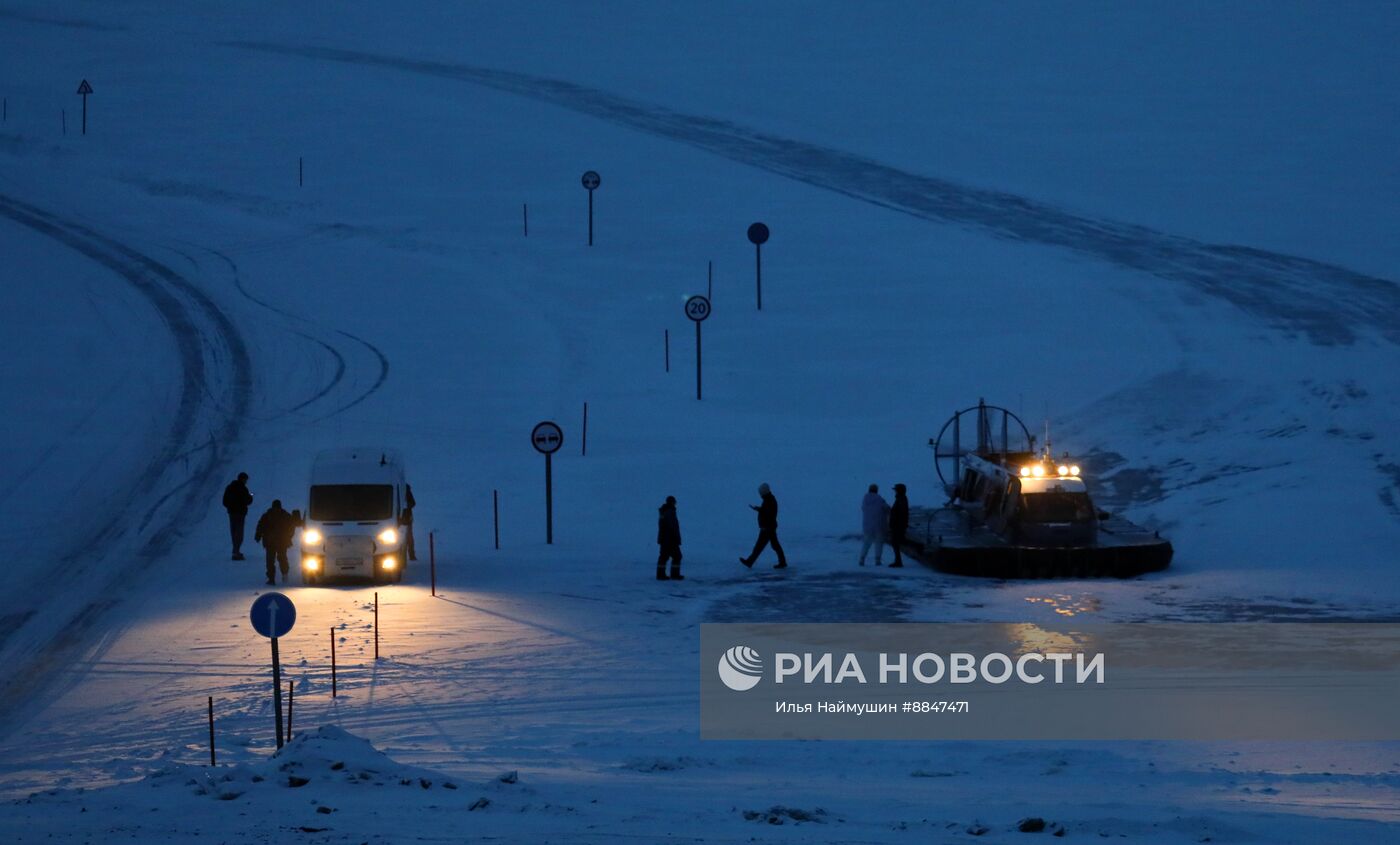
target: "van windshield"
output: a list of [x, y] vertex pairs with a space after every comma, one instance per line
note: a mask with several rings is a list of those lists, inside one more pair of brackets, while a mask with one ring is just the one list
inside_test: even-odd
[[1022, 498], [1022, 521], [1034, 523], [1079, 523], [1092, 521], [1095, 516], [1091, 501], [1087, 493], [1079, 492], [1045, 492], [1024, 494]]
[[314, 485], [310, 488], [309, 519], [323, 522], [376, 521], [388, 519], [393, 516], [393, 485]]

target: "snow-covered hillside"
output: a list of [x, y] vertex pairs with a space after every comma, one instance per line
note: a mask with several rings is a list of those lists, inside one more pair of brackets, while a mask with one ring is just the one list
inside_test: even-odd
[[[370, 588], [290, 589], [301, 618], [282, 648], [307, 726], [339, 725], [402, 762], [473, 787], [512, 770], [536, 793], [493, 803], [540, 810], [522, 829], [496, 816], [479, 834], [549, 838], [777, 836], [772, 807], [825, 812], [798, 836], [832, 841], [1013, 836], [1017, 819], [1039, 815], [1068, 829], [1160, 841], [1379, 841], [1396, 836], [1396, 746], [729, 744], [698, 741], [695, 657], [701, 621], [1042, 620], [1397, 619], [1400, 506], [1397, 245], [1400, 14], [1384, 4], [1074, 4], [1063, 8], [805, 4], [243, 5], [16, 3], [0, 8], [0, 233], [9, 301], [0, 342], [0, 524], [12, 542], [9, 588], [1, 599], [0, 787], [11, 795], [161, 776], [148, 794], [139, 785], [0, 807], [0, 832], [93, 838], [126, 825], [143, 838], [194, 834], [150, 822], [141, 794], [230, 838], [271, 788], [249, 788], [226, 804], [188, 793], [185, 769], [203, 758], [205, 696], [214, 695], [232, 778], [270, 771], [265, 642], [246, 628], [262, 562], [230, 563], [218, 490], [241, 469], [250, 473], [255, 515], [274, 498], [303, 507], [310, 455], [327, 446], [378, 442], [403, 450], [418, 500], [419, 550], [435, 529], [442, 596], [430, 598], [424, 565], [381, 593], [387, 660], [366, 657]], [[927, 443], [949, 413], [982, 397], [1052, 424], [1057, 445], [1085, 456], [1102, 502], [1170, 535], [1178, 552], [1171, 570], [1133, 581], [979, 582], [912, 567], [899, 574], [855, 568], [860, 493], [904, 481], [916, 505], [941, 502]], [[744, 571], [760, 481], [778, 493], [790, 572]], [[651, 582], [657, 505], [678, 497], [688, 581]], [[374, 802], [286, 820], [348, 839], [364, 824], [392, 839], [396, 815]], [[540, 419], [559, 421], [567, 441], [554, 463], [555, 545], [544, 545], [543, 463], [526, 436]], [[712, 260], [714, 315], [704, 326], [704, 402], [694, 400], [694, 333], [680, 306], [705, 288]], [[747, 225], [769, 224], [758, 313]], [[328, 698], [328, 636], [343, 643], [345, 694]], [[595, 247], [586, 246], [585, 169], [598, 170]], [[73, 805], [89, 809], [82, 826], [28, 827]], [[80, 135], [79, 80], [91, 80], [87, 135]], [[501, 496], [501, 551], [492, 544], [492, 490]]]

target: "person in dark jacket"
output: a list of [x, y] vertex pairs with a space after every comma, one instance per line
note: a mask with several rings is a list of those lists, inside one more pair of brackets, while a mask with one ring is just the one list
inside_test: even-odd
[[776, 533], [777, 527], [778, 503], [768, 484], [764, 483], [759, 486], [758, 491], [761, 497], [761, 504], [757, 506], [750, 505], [751, 509], [756, 511], [759, 529], [759, 534], [752, 552], [748, 558], [741, 557], [740, 562], [751, 569], [758, 557], [767, 546], [771, 545], [778, 558], [778, 562], [774, 568], [779, 569], [787, 567], [785, 555]]
[[284, 584], [288, 578], [290, 566], [288, 554], [297, 525], [293, 515], [284, 510], [280, 500], [274, 500], [271, 506], [260, 518], [255, 529], [255, 542], [261, 542], [265, 549], [267, 584], [271, 585], [276, 584], [274, 564], [279, 564]]
[[242, 471], [233, 482], [226, 486], [223, 494], [222, 503], [228, 514], [232, 548], [232, 560], [239, 561], [246, 559], [241, 552], [241, 545], [244, 539], [245, 523], [249, 506], [253, 500], [253, 496], [247, 488], [248, 474]]
[[683, 580], [680, 568], [682, 557], [681, 548], [682, 540], [676, 508], [676, 498], [669, 495], [664, 504], [659, 508], [658, 531], [657, 542], [660, 548], [656, 574], [657, 580], [668, 580], [666, 572], [666, 562], [670, 560], [670, 569], [669, 580]]
[[893, 550], [894, 558], [891, 568], [903, 567], [901, 551], [909, 522], [909, 505], [906, 494], [905, 484], [899, 483], [894, 485], [894, 500], [889, 511], [889, 543]]
[[405, 485], [405, 506], [400, 515], [399, 521], [405, 532], [405, 547], [407, 559], [411, 561], [416, 561], [416, 549], [413, 532], [413, 510], [417, 505], [410, 485]]

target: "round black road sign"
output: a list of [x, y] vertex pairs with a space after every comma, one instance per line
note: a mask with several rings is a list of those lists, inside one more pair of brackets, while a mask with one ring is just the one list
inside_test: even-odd
[[685, 304], [685, 313], [688, 318], [697, 323], [702, 322], [710, 316], [711, 310], [711, 305], [709, 300], [703, 295], [696, 295], [689, 298]]
[[769, 238], [770, 233], [768, 228], [763, 222], [755, 222], [748, 228], [747, 233], [748, 240], [756, 245], [760, 245], [766, 242]]
[[582, 175], [581, 182], [586, 189], [591, 191], [598, 188], [601, 182], [600, 175], [596, 172], [591, 170], [586, 172]]
[[544, 421], [535, 426], [531, 435], [531, 443], [538, 452], [545, 454], [551, 454], [558, 451], [562, 447], [564, 438], [561, 428], [555, 423], [551, 421]]

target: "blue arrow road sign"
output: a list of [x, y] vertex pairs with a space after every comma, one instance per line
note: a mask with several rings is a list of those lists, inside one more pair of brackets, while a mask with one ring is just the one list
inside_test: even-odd
[[260, 596], [253, 602], [250, 612], [250, 619], [255, 630], [264, 637], [279, 638], [286, 635], [292, 628], [296, 619], [296, 609], [291, 600], [283, 594], [276, 592], [269, 592]]

